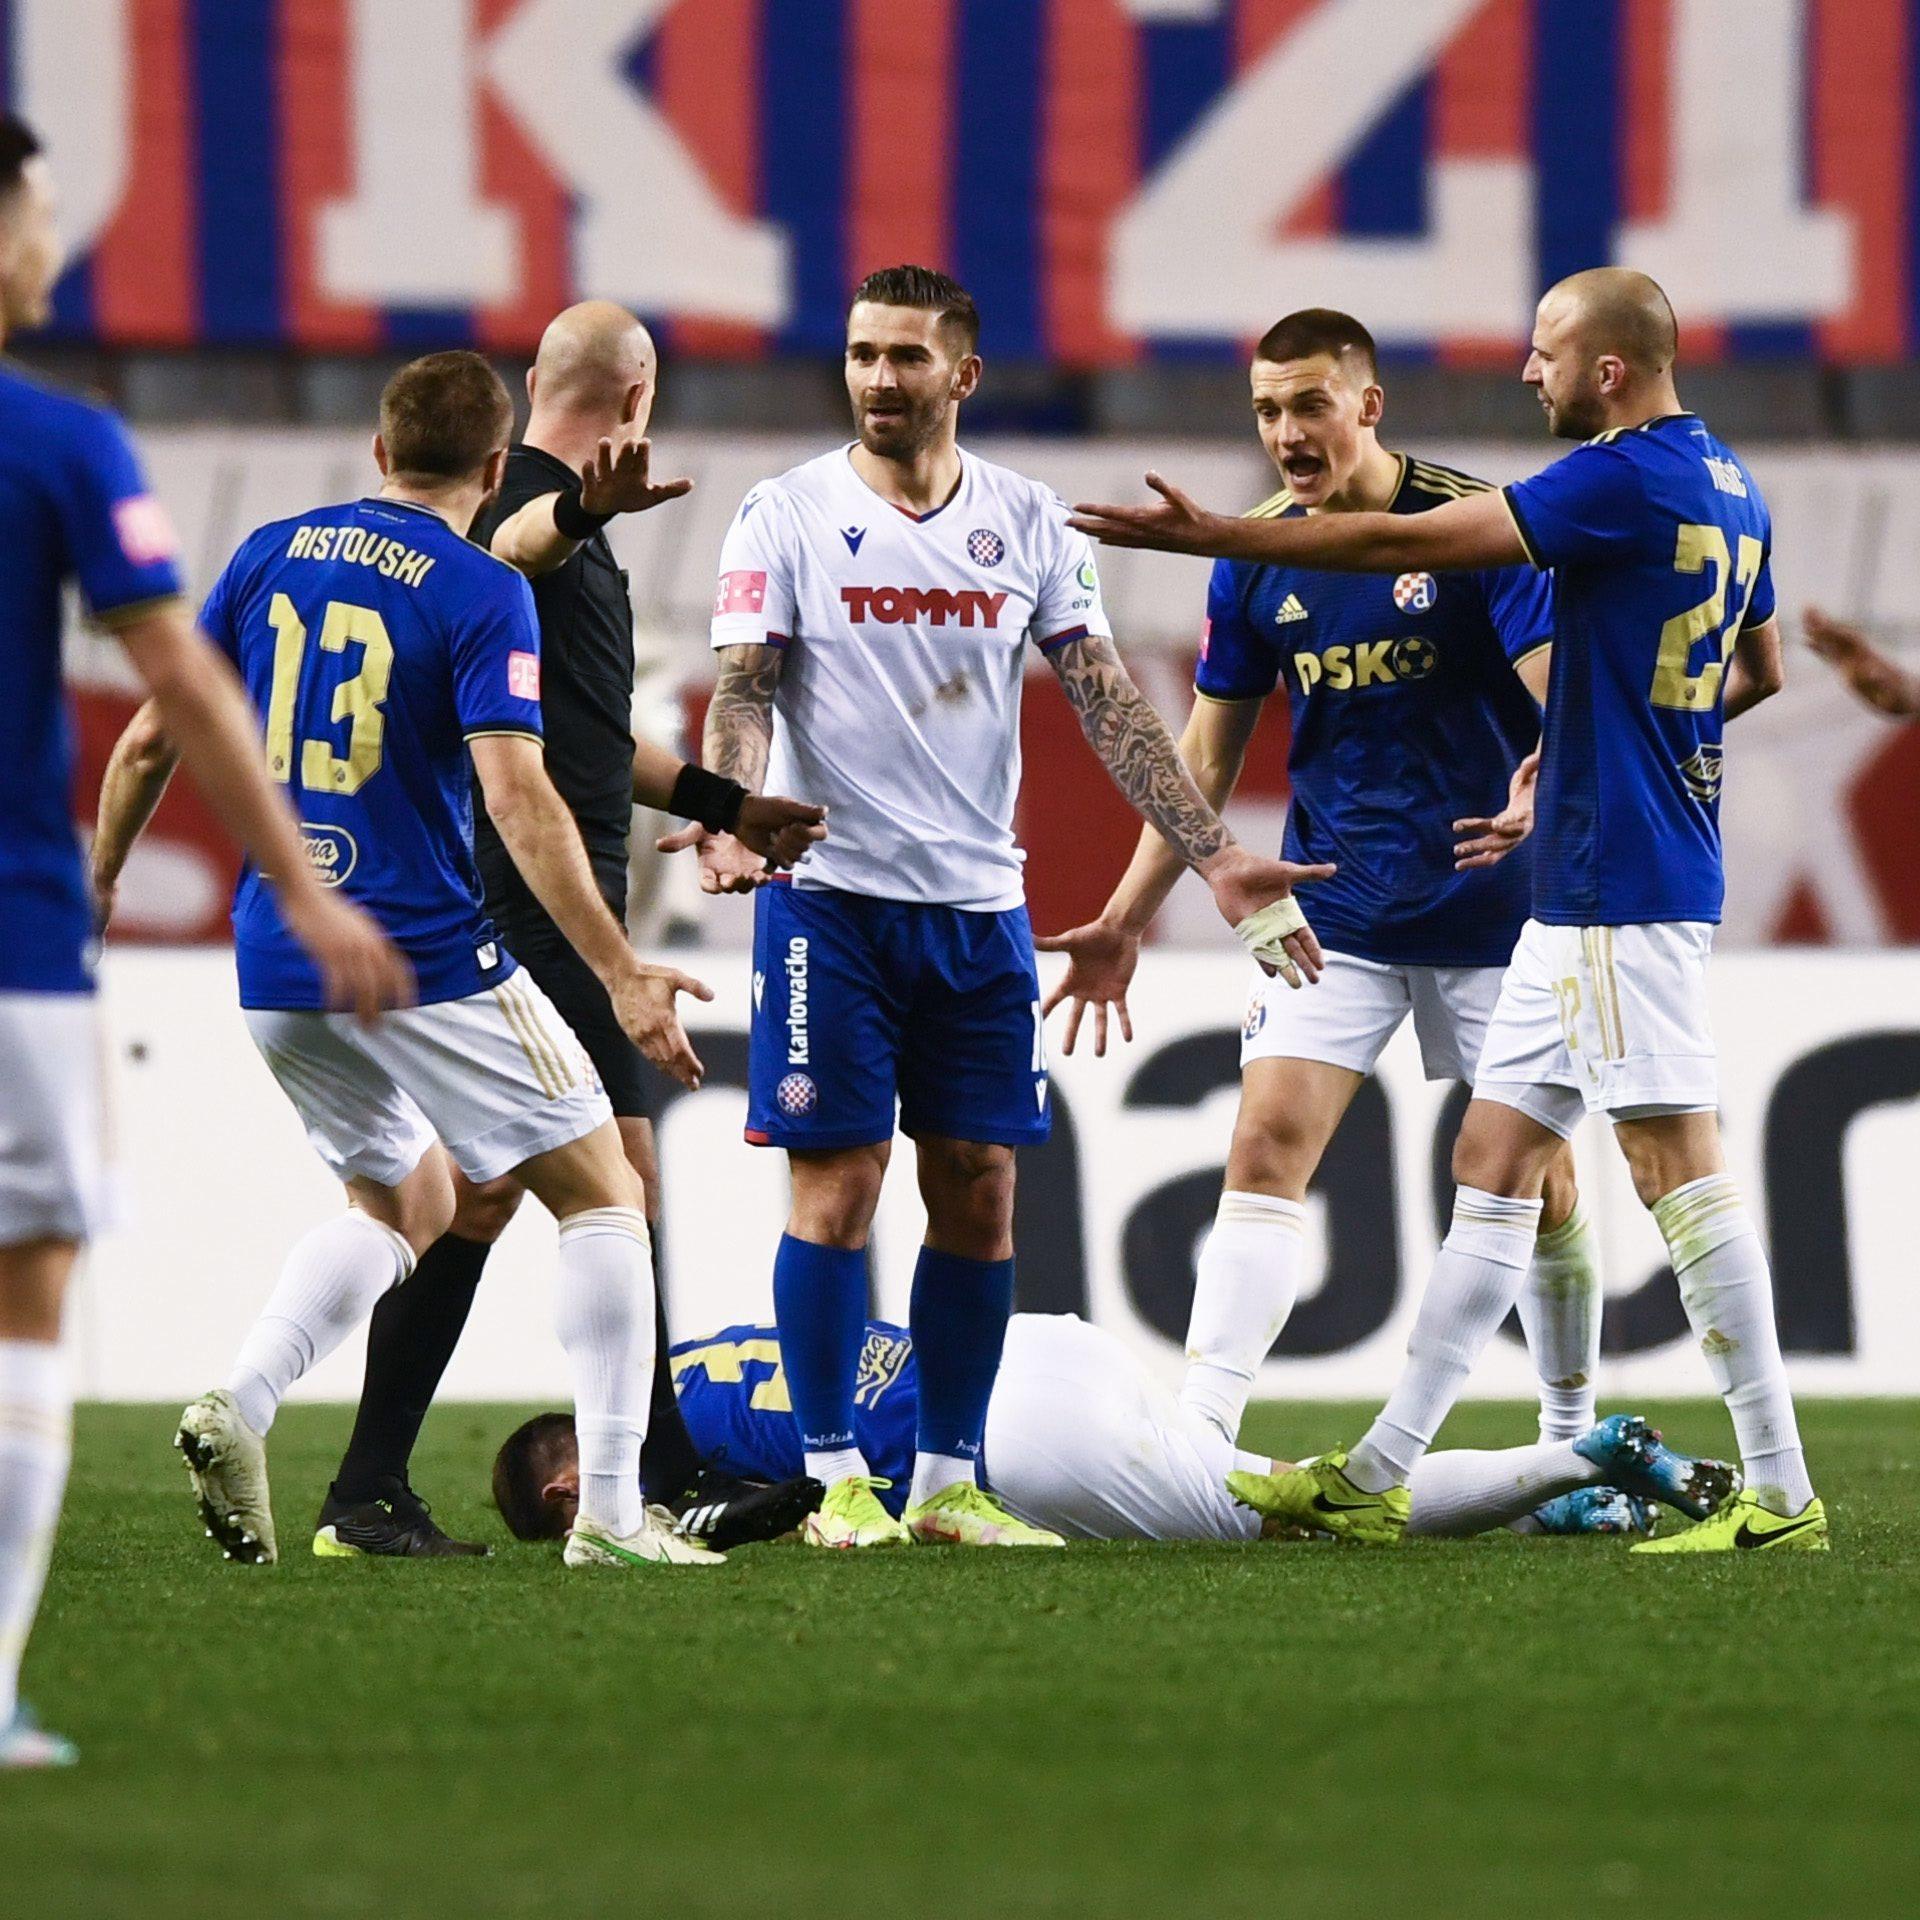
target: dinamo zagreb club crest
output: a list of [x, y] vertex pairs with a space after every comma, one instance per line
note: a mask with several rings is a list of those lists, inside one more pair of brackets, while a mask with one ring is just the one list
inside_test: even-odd
[[1422, 612], [1432, 607], [1438, 594], [1433, 576], [1425, 571], [1400, 574], [1394, 582], [1393, 597], [1396, 605], [1402, 612]]

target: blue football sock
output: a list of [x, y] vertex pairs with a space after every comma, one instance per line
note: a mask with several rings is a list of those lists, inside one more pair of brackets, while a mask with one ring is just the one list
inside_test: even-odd
[[923, 1246], [918, 1259], [912, 1288], [910, 1322], [919, 1386], [917, 1445], [919, 1453], [979, 1459], [990, 1397], [999, 1366], [1013, 1298], [1015, 1261], [980, 1261]]
[[785, 1234], [780, 1241], [774, 1268], [773, 1293], [783, 1364], [804, 1449], [812, 1454], [854, 1447], [854, 1396], [865, 1330], [868, 1290], [866, 1250], [828, 1247]]

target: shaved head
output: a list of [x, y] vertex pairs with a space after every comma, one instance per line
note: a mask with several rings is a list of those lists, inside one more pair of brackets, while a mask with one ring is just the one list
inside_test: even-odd
[[1552, 433], [1561, 438], [1583, 439], [1612, 428], [1680, 410], [1672, 381], [1678, 332], [1672, 306], [1659, 284], [1643, 273], [1617, 266], [1582, 271], [1557, 282], [1538, 303], [1524, 380], [1538, 392]]
[[1672, 307], [1662, 288], [1646, 274], [1620, 267], [1602, 267], [1575, 273], [1552, 286], [1540, 305], [1544, 318], [1550, 305], [1556, 309], [1555, 319], [1564, 317], [1587, 354], [1617, 356], [1638, 374], [1658, 376], [1672, 367], [1677, 354], [1677, 324]]
[[590, 300], [567, 308], [553, 319], [542, 336], [533, 370], [533, 398], [538, 406], [592, 414], [606, 414], [610, 422], [622, 418], [629, 393], [638, 385], [652, 394], [657, 361], [654, 343], [646, 328], [629, 311], [610, 301]]

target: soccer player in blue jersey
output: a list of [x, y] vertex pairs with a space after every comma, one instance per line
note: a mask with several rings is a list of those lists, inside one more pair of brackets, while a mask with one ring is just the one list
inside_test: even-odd
[[[1069, 1538], [1090, 1540], [1249, 1541], [1292, 1534], [1259, 1519], [1231, 1493], [1240, 1473], [1269, 1477], [1282, 1463], [1242, 1451], [1173, 1396], [1115, 1334], [1070, 1315], [1015, 1314], [988, 1410], [982, 1468], [998, 1497], [1034, 1524]], [[1710, 1509], [1736, 1477], [1729, 1464], [1677, 1454], [1636, 1415], [1613, 1415], [1566, 1439], [1499, 1450], [1435, 1451], [1415, 1469], [1413, 1532], [1460, 1537], [1508, 1525], [1527, 1532], [1651, 1532], [1657, 1503], [1694, 1515]], [[694, 1444], [708, 1464], [748, 1480], [792, 1482], [804, 1455], [776, 1328], [742, 1325], [675, 1346], [671, 1360], [674, 1387]], [[912, 1335], [902, 1327], [868, 1321], [860, 1351], [853, 1421], [864, 1457], [893, 1484], [880, 1494], [890, 1513], [902, 1511], [914, 1454], [920, 1386]], [[570, 1525], [578, 1495], [577, 1442], [568, 1415], [538, 1415], [507, 1437], [491, 1475], [495, 1503], [516, 1538], [559, 1539]]]
[[1824, 1550], [1829, 1524], [1809, 1479], [1775, 1327], [1769, 1262], [1722, 1156], [1705, 968], [1724, 887], [1718, 815], [1724, 722], [1779, 690], [1783, 673], [1770, 570], [1771, 518], [1750, 472], [1678, 399], [1674, 382], [1677, 330], [1667, 297], [1646, 275], [1609, 267], [1571, 276], [1540, 301], [1525, 371], [1555, 435], [1585, 443], [1529, 481], [1412, 516], [1372, 514], [1245, 522], [1207, 513], [1157, 477], [1157, 506], [1084, 508], [1077, 522], [1107, 540], [1238, 559], [1359, 571], [1471, 570], [1526, 561], [1555, 574], [1555, 646], [1538, 797], [1533, 910], [1502, 987], [1455, 1152], [1456, 1210], [1410, 1340], [1408, 1366], [1382, 1414], [1359, 1444], [1260, 1489], [1264, 1512], [1309, 1515], [1350, 1538], [1397, 1539], [1406, 1524], [1408, 1476], [1520, 1288], [1538, 1224], [1543, 1173], [1586, 1111], [1606, 1113], [1666, 1242], [1690, 1323], [1735, 1424], [1747, 1487], [1702, 1527], [1635, 1551]]
[[[1394, 1032], [1412, 1016], [1429, 1078], [1471, 1082], [1506, 964], [1527, 916], [1532, 864], [1516, 837], [1525, 825], [1553, 632], [1548, 580], [1526, 565], [1459, 574], [1344, 575], [1221, 559], [1213, 569], [1194, 703], [1180, 749], [1209, 803], [1226, 805], [1268, 696], [1283, 685], [1292, 712], [1286, 858], [1338, 867], [1314, 892], [1314, 920], [1327, 960], [1313, 994], [1290, 994], [1257, 977], [1243, 1027], [1241, 1099], [1216, 1223], [1198, 1255], [1184, 1402], [1232, 1439], [1255, 1380], [1299, 1293], [1306, 1189], [1350, 1103]], [[1251, 365], [1251, 402], [1262, 440], [1287, 485], [1254, 513], [1255, 520], [1374, 510], [1415, 515], [1487, 490], [1484, 482], [1383, 448], [1377, 431], [1384, 405], [1372, 337], [1355, 318], [1310, 308], [1283, 318], [1260, 341]], [[1568, 1439], [1592, 1428], [1601, 1304], [1590, 1229], [1578, 1212], [1570, 1149], [1549, 1167], [1542, 1230], [1519, 1312], [1539, 1374], [1542, 1437]], [[1064, 1045], [1070, 1053], [1087, 1007], [1094, 1008], [1096, 1053], [1104, 1050], [1110, 1005], [1130, 1039], [1126, 1000], [1144, 933], [1180, 875], [1172, 850], [1150, 828], [1098, 921], [1036, 944], [1071, 957], [1045, 1008], [1072, 1000]], [[1518, 790], [1510, 826], [1496, 807]]]
[[[101, 1043], [94, 1010], [94, 953], [80, 851], [70, 813], [75, 738], [61, 683], [61, 592], [75, 582], [97, 623], [116, 634], [223, 820], [276, 883], [280, 910], [326, 1000], [371, 1014], [407, 995], [406, 967], [366, 915], [324, 892], [306, 865], [292, 819], [266, 775], [241, 687], [185, 616], [173, 536], [123, 428], [113, 416], [0, 364], [0, 666], [8, 695], [0, 705], [0, 1161], [0, 1768], [70, 1764], [72, 1746], [36, 1726], [17, 1698], [18, 1667], [39, 1600], [68, 1465], [70, 1388], [58, 1346], [64, 1293], [80, 1249], [100, 1219], [103, 1177]], [[60, 262], [51, 177], [35, 136], [20, 120], [0, 114], [0, 340], [45, 321]]]
[[223, 1385], [187, 1408], [178, 1433], [209, 1530], [231, 1558], [257, 1563], [277, 1557], [262, 1443], [285, 1391], [399, 1284], [454, 1217], [454, 1166], [475, 1185], [513, 1173], [558, 1219], [558, 1320], [580, 1407], [585, 1498], [566, 1553], [569, 1566], [715, 1561], [647, 1508], [636, 1477], [648, 1410], [654, 1339], [651, 1256], [640, 1177], [627, 1160], [605, 1091], [583, 1048], [486, 918], [471, 848], [474, 783], [510, 855], [551, 918], [603, 985], [623, 1029], [650, 1059], [692, 1086], [700, 1071], [675, 1010], [677, 992], [710, 993], [676, 970], [642, 964], [599, 892], [576, 826], [543, 766], [539, 628], [526, 579], [465, 536], [478, 509], [500, 486], [513, 412], [503, 385], [478, 354], [434, 354], [403, 367], [384, 390], [374, 454], [385, 481], [378, 494], [264, 526], [244, 542], [209, 594], [202, 620], [245, 678], [264, 721], [269, 770], [297, 795], [309, 861], [328, 883], [368, 906], [414, 963], [421, 1003], [363, 1030], [331, 1015], [256, 870], [242, 873], [233, 913], [241, 999], [250, 1033], [350, 1204], [297, 1243]]

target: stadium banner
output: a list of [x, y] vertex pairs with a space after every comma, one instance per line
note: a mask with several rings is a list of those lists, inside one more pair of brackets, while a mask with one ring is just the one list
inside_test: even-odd
[[[1734, 955], [1715, 963], [1713, 989], [1729, 1161], [1773, 1250], [1781, 1328], [1795, 1382], [1803, 1393], [1920, 1393], [1920, 1312], [1908, 1202], [1920, 1153], [1920, 955]], [[294, 1239], [340, 1201], [248, 1038], [235, 1003], [230, 955], [180, 951], [109, 955], [105, 983], [125, 1217], [90, 1257], [71, 1318], [80, 1393], [89, 1398], [181, 1400], [220, 1378]], [[1236, 1096], [1239, 1026], [1251, 970], [1231, 953], [1148, 956], [1131, 999], [1136, 1041], [1099, 1061], [1087, 1049], [1052, 1061], [1053, 1140], [1020, 1157], [1018, 1302], [1026, 1311], [1075, 1312], [1116, 1330], [1171, 1379], [1178, 1373], [1196, 1250], [1213, 1216]], [[1380, 1396], [1395, 1378], [1415, 1304], [1450, 1207], [1447, 1154], [1464, 1093], [1425, 1081], [1405, 1031], [1363, 1088], [1310, 1195], [1307, 1284], [1259, 1392], [1277, 1396]], [[708, 1078], [699, 1094], [673, 1093], [660, 1121], [665, 1213], [657, 1244], [672, 1326], [683, 1337], [770, 1315], [770, 1267], [787, 1197], [783, 1156], [743, 1144], [748, 968], [743, 955], [706, 955], [695, 966], [719, 997], [687, 1014]], [[1598, 1231], [1607, 1291], [1602, 1404], [1711, 1390], [1655, 1233], [1603, 1128], [1590, 1123], [1579, 1140], [1582, 1183]], [[566, 1378], [552, 1323], [554, 1228], [529, 1202], [497, 1252], [446, 1388], [452, 1397], [563, 1399]], [[877, 1310], [903, 1320], [922, 1218], [903, 1141], [875, 1225], [872, 1262]], [[1532, 1378], [1518, 1343], [1502, 1337], [1473, 1379], [1475, 1394], [1529, 1396]], [[327, 1400], [357, 1393], [361, 1350], [357, 1335], [297, 1390]]]
[[[1723, 945], [1738, 947], [1792, 940], [1852, 946], [1920, 940], [1920, 726], [1895, 726], [1860, 707], [1793, 641], [1787, 693], [1736, 725], [1722, 811], [1731, 880]], [[1776, 516], [1774, 571], [1789, 631], [1806, 601], [1909, 638], [1920, 595], [1920, 457], [1908, 449], [1760, 449], [1751, 461]], [[654, 730], [687, 748], [713, 671], [707, 630], [720, 542], [738, 503], [755, 483], [821, 451], [818, 438], [681, 432], [662, 441], [661, 461], [697, 482], [692, 496], [667, 510], [617, 520], [608, 532], [632, 583]], [[365, 432], [173, 429], [142, 435], [157, 491], [179, 526], [194, 588], [204, 592], [240, 541], [258, 525], [375, 485]], [[1034, 659], [1024, 701], [1023, 748], [1030, 778], [1018, 816], [1036, 925], [1049, 931], [1093, 916], [1125, 864], [1138, 824], [1083, 741], [1051, 674]], [[117, 925], [123, 939], [224, 941], [233, 853], [189, 782], [179, 781], [128, 865]], [[1075, 499], [1136, 497], [1144, 467], [1158, 466], [1213, 506], [1250, 505], [1272, 491], [1272, 471], [1255, 445], [987, 439], [968, 444]], [[1176, 729], [1187, 711], [1209, 563], [1184, 557], [1110, 550], [1099, 557], [1106, 603], [1132, 669]], [[68, 656], [81, 724], [80, 813], [90, 820], [106, 756], [136, 702], [132, 670], [111, 640], [76, 632]], [[1252, 845], [1278, 846], [1287, 795], [1285, 702], [1276, 700], [1256, 737], [1230, 819]], [[1419, 453], [1501, 482], [1537, 471], [1557, 450], [1544, 435], [1531, 444], [1421, 444]], [[1210, 909], [1198, 890], [1179, 890], [1158, 924], [1162, 939], [1211, 940]], [[710, 940], [745, 942], [747, 920], [728, 902], [694, 902]]]
[[732, 356], [837, 348], [847, 290], [869, 268], [912, 257], [955, 270], [982, 300], [989, 355], [1101, 366], [1161, 352], [1228, 352], [1304, 299], [1360, 311], [1389, 346], [1463, 362], [1512, 356], [1540, 290], [1567, 272], [1615, 260], [1653, 272], [1675, 297], [1689, 356], [1792, 356], [1842, 362], [1897, 360], [1915, 345], [1915, 15], [1906, 0], [918, 0], [148, 0], [6, 0], [0, 7], [0, 95], [42, 127], [60, 168], [77, 262], [59, 289], [59, 325], [69, 337], [133, 344], [249, 343], [343, 351], [462, 343], [523, 351], [570, 298], [605, 295], [660, 321], [678, 352]]

